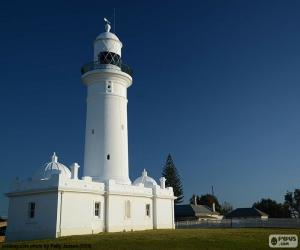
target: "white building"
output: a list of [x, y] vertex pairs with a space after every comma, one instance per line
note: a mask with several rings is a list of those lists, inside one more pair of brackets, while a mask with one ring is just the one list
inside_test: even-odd
[[79, 180], [78, 175], [79, 164], [75, 163], [68, 167], [58, 162], [58, 158], [54, 153], [50, 162], [46, 164], [31, 177], [27, 180], [16, 180], [12, 183], [11, 190], [7, 195], [9, 199], [8, 224], [6, 236], [7, 241], [34, 239], [49, 238], [71, 235], [92, 234], [106, 231], [107, 232], [169, 228], [174, 228], [174, 196], [172, 187], [165, 188], [165, 178], [160, 178], [160, 185], [143, 171], [142, 176], [138, 178], [132, 183], [129, 178], [128, 157], [127, 112], [127, 89], [132, 83], [132, 77], [131, 70], [122, 63], [121, 54], [122, 43], [115, 34], [110, 32], [110, 23], [106, 21], [105, 32], [100, 34], [94, 42], [94, 62], [82, 66], [82, 81], [87, 87], [87, 111], [85, 145], [85, 153], [83, 177]]

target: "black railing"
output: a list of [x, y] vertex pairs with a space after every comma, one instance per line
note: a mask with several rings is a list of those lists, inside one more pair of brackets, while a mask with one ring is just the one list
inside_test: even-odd
[[[85, 64], [81, 67], [81, 73], [82, 75], [86, 73], [87, 72], [98, 69], [105, 69], [107, 65], [112, 65], [116, 66], [115, 64], [103, 63], [102, 63], [98, 61], [93, 61], [95, 62], [92, 62]], [[132, 70], [128, 65], [121, 63], [120, 62], [117, 66], [121, 69], [121, 71], [130, 75], [131, 76], [133, 75], [133, 71]]]

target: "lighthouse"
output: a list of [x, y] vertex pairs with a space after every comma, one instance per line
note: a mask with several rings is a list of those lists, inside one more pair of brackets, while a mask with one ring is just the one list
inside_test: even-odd
[[124, 64], [121, 55], [122, 43], [116, 35], [110, 31], [111, 27], [109, 21], [105, 18], [105, 31], [99, 35], [94, 42], [94, 51], [93, 62], [84, 65], [81, 70], [82, 75], [81, 80], [87, 88], [87, 105], [84, 160], [84, 176], [90, 176], [94, 181], [103, 182], [114, 180], [120, 184], [132, 184], [129, 178], [128, 159], [128, 139], [127, 116], [127, 89], [132, 83], [132, 72], [130, 68]]
[[173, 187], [166, 187], [166, 179], [162, 177], [159, 184], [144, 169], [141, 175], [132, 182], [129, 178], [128, 157], [127, 102], [127, 88], [132, 85], [132, 70], [124, 64], [121, 55], [122, 44], [118, 37], [110, 31], [111, 27], [109, 21], [105, 19], [105, 32], [101, 33], [94, 41], [94, 52], [93, 61], [82, 66], [81, 71], [81, 80], [87, 88], [87, 110], [84, 153], [84, 169], [82, 177], [78, 176], [79, 164], [74, 162], [68, 166], [64, 165], [55, 153], [51, 156], [51, 161], [41, 165], [31, 177], [24, 180], [17, 178], [12, 182], [10, 190], [6, 195], [9, 199], [8, 226], [6, 233], [6, 241], [37, 239], [46, 239], [72, 235], [94, 234], [102, 232], [116, 232], [153, 229], [168, 229], [175, 228], [174, 217], [174, 197]]

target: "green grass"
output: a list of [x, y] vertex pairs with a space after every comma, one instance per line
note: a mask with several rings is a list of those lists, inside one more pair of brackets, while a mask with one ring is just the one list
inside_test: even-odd
[[[261, 228], [247, 229], [188, 229], [166, 230], [156, 230], [116, 233], [103, 233], [95, 235], [75, 236], [66, 237], [50, 240], [45, 240], [27, 241], [15, 243], [21, 246], [26, 244], [30, 247], [22, 249], [39, 249], [39, 244], [41, 249], [47, 249], [46, 246], [52, 246], [48, 249], [62, 249], [66, 243], [72, 249], [80, 249], [80, 244], [90, 244], [91, 249], [144, 250], [149, 249], [153, 250], [200, 249], [206, 250], [223, 249], [231, 249], [229, 250], [241, 249], [245, 250], [247, 249], [256, 250], [269, 249], [268, 240], [269, 234], [295, 234], [300, 235], [300, 229], [269, 229]], [[3, 248], [10, 249], [9, 245], [0, 244]], [[82, 245], [82, 249], [89, 249], [89, 247]]]

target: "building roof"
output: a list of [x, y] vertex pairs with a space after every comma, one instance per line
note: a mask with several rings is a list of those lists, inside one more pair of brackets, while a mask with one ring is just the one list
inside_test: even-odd
[[98, 35], [94, 42], [94, 54], [95, 52], [98, 58], [100, 52], [109, 52], [117, 54], [121, 57], [121, 53], [122, 43], [119, 39], [114, 33], [110, 32], [111, 27], [109, 22], [107, 21], [105, 21], [105, 32], [102, 33]]
[[47, 163], [36, 172], [33, 177], [36, 180], [48, 179], [51, 178], [52, 175], [56, 174], [60, 174], [66, 177], [67, 178], [71, 178], [71, 172], [68, 167], [58, 162], [58, 158], [55, 153], [54, 153], [51, 159], [51, 162]]
[[152, 187], [158, 184], [156, 182], [154, 179], [147, 175], [147, 171], [144, 169], [142, 173], [142, 176], [138, 177], [133, 183], [133, 185], [139, 186], [137, 185], [142, 184], [144, 184], [145, 187]]
[[100, 34], [99, 34], [96, 39], [97, 40], [110, 39], [118, 41], [120, 41], [118, 37], [113, 33], [109, 32], [104, 32]]
[[267, 216], [269, 215], [255, 208], [237, 208], [226, 215], [226, 218], [235, 218], [256, 217]]
[[120, 42], [119, 38], [114, 34], [115, 33], [110, 32], [111, 28], [111, 25], [108, 19], [104, 18], [105, 26], [105, 32], [102, 33], [97, 36], [96, 40], [101, 39], [99, 40], [108, 39], [112, 39]]
[[175, 216], [178, 217], [198, 217], [203, 216], [209, 214], [213, 215], [217, 215], [219, 214], [218, 212], [214, 212], [208, 207], [204, 205], [199, 205], [187, 204], [185, 205], [175, 205]]

